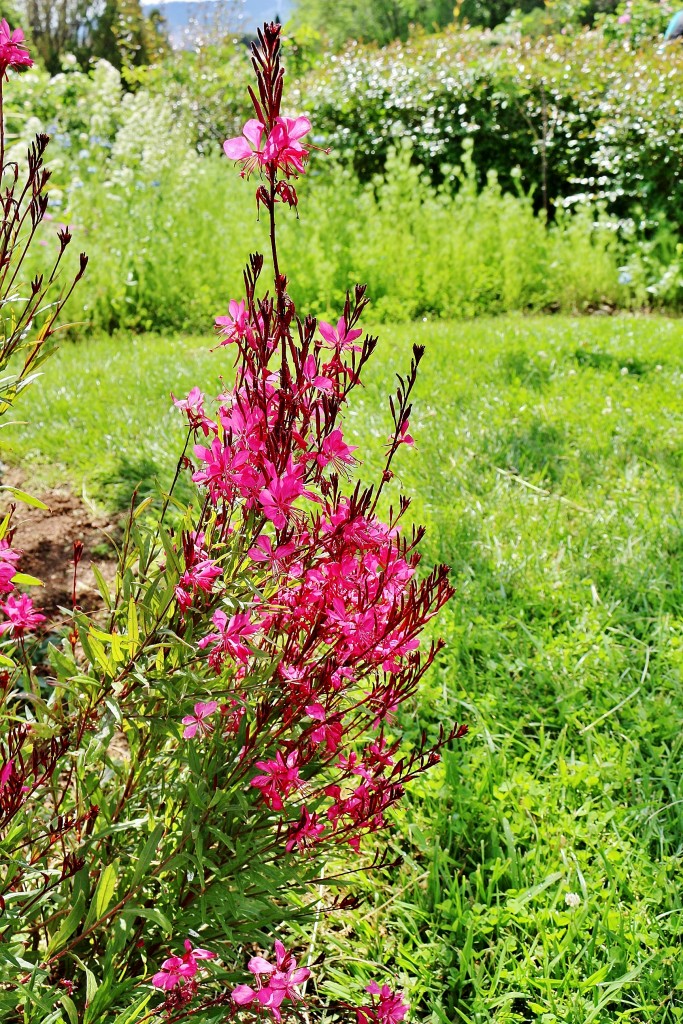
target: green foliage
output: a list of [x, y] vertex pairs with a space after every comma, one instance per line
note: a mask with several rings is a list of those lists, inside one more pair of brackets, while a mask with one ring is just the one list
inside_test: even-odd
[[[347, 288], [358, 278], [369, 280], [377, 318], [393, 320], [419, 317], [466, 316], [520, 310], [558, 309], [576, 311], [599, 306], [675, 305], [681, 297], [680, 255], [674, 233], [664, 228], [644, 244], [635, 226], [611, 224], [600, 205], [559, 212], [549, 226], [534, 210], [534, 196], [523, 191], [519, 174], [510, 175], [511, 191], [506, 193], [494, 171], [478, 186], [478, 139], [465, 138], [454, 165], [443, 167], [443, 182], [435, 188], [406, 145], [388, 151], [383, 173], [362, 186], [350, 170], [327, 156], [315, 157], [313, 171], [299, 187], [305, 204], [301, 218], [284, 217], [280, 233], [286, 258], [296, 257], [304, 272], [291, 285], [293, 298], [326, 313], [341, 305]], [[248, 192], [232, 179], [225, 158], [212, 152], [202, 157], [193, 148], [186, 116], [156, 88], [125, 92], [118, 72], [100, 61], [90, 76], [76, 71], [48, 80], [43, 72], [23, 76], [20, 96], [9, 115], [18, 153], [27, 129], [51, 125], [55, 144], [53, 206], [92, 256], [88, 280], [71, 307], [71, 317], [86, 329], [203, 330], [239, 290], [247, 244], [239, 240], [254, 217]], [[43, 227], [45, 240], [55, 228]]]
[[[459, 162], [463, 140], [473, 137], [480, 184], [495, 169], [504, 190], [514, 190], [514, 175], [520, 167], [525, 188], [534, 188], [537, 202], [565, 203], [601, 199], [619, 216], [628, 216], [640, 202], [649, 218], [660, 216], [664, 210], [679, 224], [683, 207], [682, 176], [675, 171], [683, 160], [682, 110], [683, 72], [676, 48], [655, 49], [648, 42], [636, 51], [628, 39], [612, 39], [598, 31], [530, 40], [508, 29], [493, 34], [450, 30], [438, 36], [414, 38], [381, 51], [371, 47], [350, 49], [314, 72], [301, 93], [319, 132], [364, 180], [381, 170], [396, 139], [409, 138], [416, 156], [437, 183], [443, 177], [443, 166]], [[657, 5], [663, 33], [668, 13]]]
[[75, 262], [74, 273], [63, 287], [59, 283], [71, 237], [66, 231], [59, 232], [49, 253], [39, 250], [41, 222], [48, 217], [49, 196], [47, 186], [51, 174], [44, 164], [50, 138], [39, 133], [13, 155], [8, 151], [3, 110], [5, 95], [17, 79], [4, 64], [0, 79], [0, 190], [2, 194], [2, 220], [0, 230], [0, 418], [11, 410], [20, 394], [37, 378], [40, 367], [55, 349], [59, 320], [69, 296], [85, 271], [88, 257], [82, 252]]
[[75, 56], [85, 67], [92, 59], [106, 59], [118, 67], [129, 67], [152, 62], [163, 53], [167, 45], [158, 20], [154, 21], [143, 14], [140, 0], [105, 0], [96, 6], [86, 0], [31, 0], [26, 5], [26, 18], [21, 20], [28, 30], [35, 52], [49, 72], [55, 74], [61, 71], [63, 60], [70, 55]]
[[[380, 345], [362, 400], [351, 409], [355, 443], [386, 436], [390, 428], [380, 400], [396, 362], [415, 340], [428, 346], [411, 419], [419, 449], [400, 464], [400, 485], [417, 493], [414, 518], [428, 524], [426, 561], [450, 560], [458, 592], [452, 609], [439, 624], [449, 643], [423, 690], [421, 713], [401, 723], [409, 734], [456, 718], [470, 723], [470, 735], [412, 798], [389, 839], [401, 866], [367, 886], [367, 900], [342, 936], [320, 924], [319, 941], [338, 944], [327, 963], [340, 992], [344, 973], [388, 958], [411, 993], [417, 1021], [486, 1024], [529, 1020], [560, 1024], [679, 1024], [682, 986], [680, 948], [681, 896], [683, 665], [680, 502], [681, 444], [680, 386], [682, 329], [679, 320], [632, 317], [572, 319], [557, 317], [396, 326]], [[158, 411], [169, 396], [196, 382], [211, 388], [216, 370], [207, 339], [118, 338], [62, 347], [52, 376], [37, 384], [25, 401], [30, 425], [12, 430], [15, 454], [35, 474], [94, 490], [102, 462], [136, 458], [140, 436], [152, 438], [162, 487], [170, 478], [182, 426], [171, 414], [159, 424]], [[135, 395], [136, 421], [127, 414], [129, 396]], [[569, 892], [581, 899], [574, 910], [565, 901]]]
[[295, 33], [301, 25], [315, 29], [337, 47], [352, 39], [384, 45], [398, 38], [405, 39], [411, 26], [418, 25], [430, 31], [440, 30], [452, 21], [457, 9], [452, 0], [364, 0], [338, 0], [332, 5], [322, 0], [297, 0], [292, 17]]
[[[393, 850], [404, 862], [384, 888], [374, 885], [359, 927], [361, 945], [370, 955], [389, 948], [423, 997], [417, 1019], [436, 1021], [644, 1022], [670, 1024], [681, 1020], [683, 977], [678, 949], [683, 909], [679, 886], [683, 838], [681, 750], [683, 694], [680, 488], [682, 419], [677, 395], [682, 335], [680, 322], [618, 319], [599, 321], [499, 321], [467, 326], [425, 328], [429, 343], [416, 430], [420, 455], [402, 475], [402, 484], [422, 495], [416, 517], [430, 520], [431, 557], [450, 560], [459, 594], [447, 626], [449, 652], [425, 688], [422, 711], [437, 724], [454, 713], [472, 723], [471, 742], [447, 759], [440, 779], [431, 779], [398, 827]], [[358, 416], [361, 431], [379, 429], [372, 387]], [[574, 911], [564, 900], [571, 891], [581, 898]]]

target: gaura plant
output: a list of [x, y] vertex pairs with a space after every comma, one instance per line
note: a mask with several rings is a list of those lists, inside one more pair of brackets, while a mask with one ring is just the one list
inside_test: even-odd
[[2, 217], [0, 235], [0, 416], [5, 414], [17, 396], [35, 377], [36, 370], [54, 348], [52, 341], [59, 317], [73, 289], [85, 272], [87, 257], [81, 253], [78, 272], [67, 288], [58, 289], [58, 275], [72, 236], [66, 227], [59, 229], [57, 252], [49, 272], [35, 276], [27, 285], [22, 274], [31, 246], [35, 244], [36, 234], [47, 213], [49, 172], [43, 164], [49, 141], [48, 135], [38, 134], [28, 150], [26, 166], [22, 171], [16, 162], [5, 163], [4, 89], [11, 70], [20, 72], [32, 66], [33, 62], [26, 48], [22, 29], [11, 30], [6, 20], [0, 21], [0, 210]]
[[[418, 348], [390, 403], [394, 425], [381, 478], [374, 488], [351, 482], [359, 458], [343, 433], [344, 410], [377, 341], [358, 327], [367, 301], [362, 286], [349, 295], [336, 326], [296, 313], [277, 255], [277, 204], [298, 205], [293, 180], [307, 170], [309, 121], [283, 115], [279, 25], [265, 25], [253, 49], [255, 118], [224, 149], [246, 177], [257, 176], [256, 202], [268, 215], [273, 285], [261, 290], [265, 258], [253, 254], [244, 273], [245, 292], [216, 322], [220, 351], [235, 353], [232, 381], [211, 404], [197, 388], [175, 403], [188, 421], [187, 441], [159, 514], [144, 502], [128, 518], [114, 587], [98, 579], [106, 608], [90, 619], [75, 606], [67, 636], [53, 635], [37, 669], [28, 636], [7, 639], [6, 654], [15, 664], [5, 672], [0, 795], [2, 839], [0, 1019], [71, 1024], [290, 1019], [399, 1024], [409, 1006], [390, 978], [371, 979], [356, 1002], [324, 999], [323, 925], [355, 904], [354, 877], [387, 861], [381, 835], [408, 783], [438, 760], [440, 749], [464, 733], [459, 725], [410, 751], [402, 748], [399, 710], [410, 702], [439, 645], [419, 649], [423, 628], [453, 594], [445, 566], [420, 576], [417, 549], [422, 530], [400, 530], [409, 505], [403, 497], [383, 522], [377, 509], [399, 451], [409, 445], [410, 396], [423, 350]], [[295, 939], [322, 922], [317, 949], [294, 950]], [[192, 476], [193, 496], [186, 505], [174, 493], [182, 473]]]
[[[87, 256], [82, 252], [77, 274], [64, 289], [59, 284], [59, 272], [72, 236], [65, 226], [57, 234], [57, 251], [48, 272], [36, 276], [26, 283], [25, 264], [41, 222], [47, 217], [49, 172], [43, 164], [49, 137], [40, 133], [28, 149], [26, 167], [22, 170], [16, 162], [6, 162], [4, 111], [4, 94], [10, 71], [21, 72], [33, 65], [21, 28], [11, 29], [5, 18], [0, 23], [0, 211], [2, 218], [0, 229], [0, 418], [10, 411], [20, 393], [36, 379], [38, 369], [54, 349], [60, 314], [87, 266]], [[16, 589], [22, 584], [40, 582], [19, 572], [21, 553], [12, 547], [12, 515], [11, 511], [0, 520], [0, 639], [23, 648], [25, 635], [45, 621], [45, 617], [33, 608], [32, 598]], [[0, 793], [8, 787], [13, 770], [12, 758], [4, 763], [0, 776]], [[35, 505], [42, 505], [14, 487], [0, 486], [0, 490]], [[0, 663], [13, 668], [13, 661], [2, 654]]]

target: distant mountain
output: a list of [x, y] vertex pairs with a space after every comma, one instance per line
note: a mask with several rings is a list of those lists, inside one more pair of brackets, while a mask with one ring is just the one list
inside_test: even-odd
[[211, 26], [218, 25], [224, 26], [230, 31], [241, 34], [254, 33], [257, 27], [265, 21], [272, 21], [278, 16], [283, 23], [291, 13], [292, 0], [159, 0], [155, 3], [143, 3], [143, 10], [146, 14], [153, 10], [160, 10], [166, 21], [172, 43], [176, 46], [188, 45], [192, 38], [202, 34], [202, 29], [210, 30]]

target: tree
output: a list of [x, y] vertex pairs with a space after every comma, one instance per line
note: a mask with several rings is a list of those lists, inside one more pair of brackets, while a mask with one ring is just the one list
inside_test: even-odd
[[452, 0], [337, 0], [333, 5], [326, 0], [296, 0], [293, 20], [295, 25], [309, 27], [328, 37], [334, 45], [341, 46], [348, 40], [353, 38], [368, 42], [372, 41], [384, 45], [398, 38], [405, 39], [412, 24], [421, 26], [430, 32], [441, 29], [454, 20], [456, 10]]
[[139, 0], [83, 0], [23, 0], [17, 7], [23, 8], [22, 14], [37, 54], [50, 72], [55, 73], [60, 70], [62, 57], [67, 53], [73, 53], [84, 65], [92, 58], [105, 58], [118, 68], [149, 63], [158, 57], [166, 45], [162, 19], [144, 16]]
[[17, 9], [17, 4], [13, 2], [8, 2], [8, 0], [0, 0], [0, 19], [6, 19], [13, 28], [20, 23], [21, 17]]

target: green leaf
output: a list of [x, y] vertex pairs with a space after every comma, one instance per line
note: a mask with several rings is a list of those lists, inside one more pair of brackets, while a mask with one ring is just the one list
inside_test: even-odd
[[86, 1010], [84, 1016], [84, 1023], [93, 1019], [92, 1007], [94, 999], [99, 987], [97, 979], [91, 970], [84, 966], [86, 977]]
[[47, 957], [62, 948], [81, 922], [85, 908], [85, 896], [83, 892], [80, 892], [76, 902], [72, 909], [57, 931], [51, 938], [47, 950]]
[[101, 918], [108, 907], [115, 891], [117, 878], [116, 862], [107, 865], [104, 869], [100, 878], [95, 895], [96, 915], [97, 919]]
[[164, 834], [164, 828], [163, 824], [159, 824], [154, 829], [144, 846], [138, 858], [134, 873], [131, 882], [130, 887], [131, 891], [143, 877], [151, 864], [158, 849], [159, 843]]
[[7, 513], [3, 518], [0, 524], [0, 540], [4, 538], [10, 523], [10, 513]]
[[99, 568], [93, 563], [91, 563], [91, 569], [95, 578], [99, 591], [109, 610], [112, 608], [112, 601], [109, 588]]
[[173, 926], [169, 920], [159, 909], [140, 906], [132, 906], [126, 908], [126, 913], [142, 917], [159, 925], [165, 933], [170, 937], [173, 933]]
[[147, 509], [154, 499], [154, 495], [150, 495], [141, 502], [134, 511], [133, 518], [136, 519]]
[[106, 865], [103, 869], [98, 882], [96, 890], [87, 915], [84, 927], [87, 928], [100, 919], [108, 908], [116, 888], [117, 878], [117, 861]]
[[44, 586], [44, 582], [36, 577], [25, 573], [19, 572], [13, 577], [11, 582], [15, 584], [22, 584], [28, 586]]
[[151, 998], [153, 993], [149, 992], [140, 999], [132, 1006], [124, 1010], [117, 1015], [112, 1024], [134, 1024], [139, 1018]]
[[13, 496], [23, 503], [36, 508], [47, 511], [50, 511], [49, 506], [37, 498], [15, 487], [8, 485], [0, 485], [0, 489], [9, 491]]
[[69, 996], [65, 994], [61, 998], [61, 1002], [65, 1009], [69, 1018], [70, 1024], [79, 1024], [77, 1007]]
[[139, 629], [137, 611], [135, 599], [131, 597], [128, 607], [128, 619], [127, 626], [128, 638], [132, 646], [133, 654], [139, 642]]
[[104, 702], [118, 725], [122, 725], [123, 721], [121, 710], [117, 702], [111, 697], [106, 697]]

